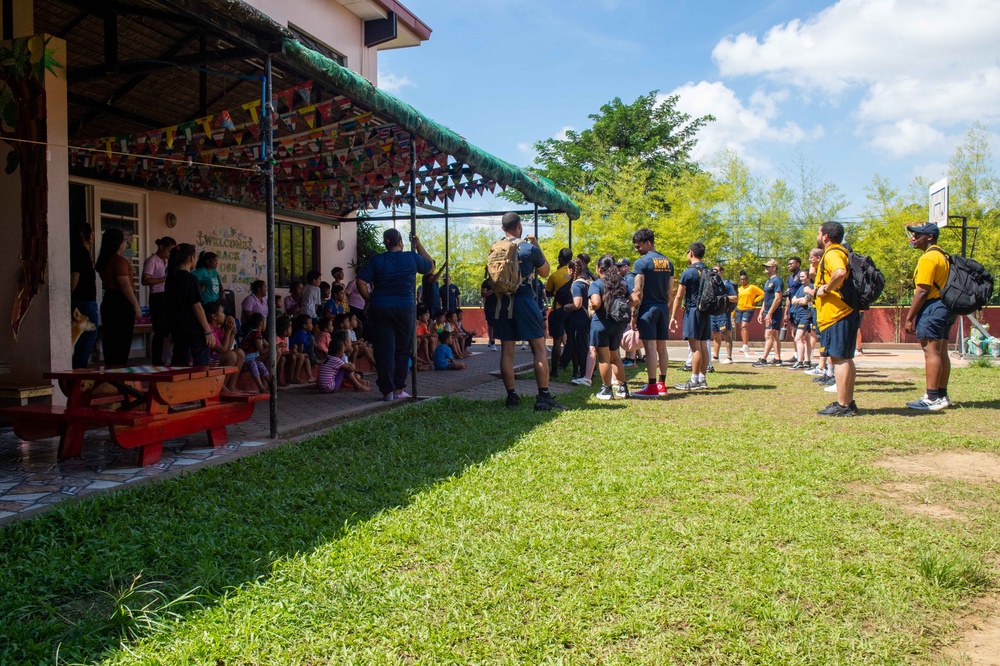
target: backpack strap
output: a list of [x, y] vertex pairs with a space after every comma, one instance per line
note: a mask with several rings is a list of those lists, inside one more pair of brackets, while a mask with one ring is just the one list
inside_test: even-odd
[[[944, 250], [939, 247], [932, 247], [928, 249], [941, 253], [945, 257], [950, 269], [952, 263], [950, 254], [946, 253]], [[939, 290], [939, 294], [942, 290], [944, 286], [938, 286], [936, 282], [932, 282], [933, 286]]]

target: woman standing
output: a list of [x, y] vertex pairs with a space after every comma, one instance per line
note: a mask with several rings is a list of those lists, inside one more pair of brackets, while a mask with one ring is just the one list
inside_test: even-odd
[[163, 355], [164, 344], [167, 334], [167, 326], [164, 301], [164, 285], [166, 278], [167, 261], [171, 251], [176, 245], [176, 241], [170, 237], [166, 236], [156, 240], [157, 251], [145, 260], [141, 277], [141, 284], [149, 287], [149, 296], [148, 301], [153, 333], [151, 344], [151, 362], [156, 365], [164, 362]]
[[198, 280], [202, 304], [206, 304], [219, 301], [221, 297], [221, 279], [217, 270], [218, 258], [214, 252], [200, 252], [195, 269], [191, 273]]
[[100, 317], [102, 324], [102, 345], [105, 363], [109, 366], [127, 366], [132, 342], [135, 319], [141, 316], [141, 309], [134, 293], [133, 273], [130, 265], [123, 255], [126, 245], [124, 234], [121, 230], [112, 228], [103, 233], [100, 251], [94, 268], [101, 277], [103, 289], [103, 298], [100, 309]]
[[416, 236], [410, 238], [417, 252], [403, 251], [403, 238], [397, 229], [387, 229], [382, 236], [386, 252], [378, 254], [367, 263], [357, 276], [358, 290], [369, 305], [366, 338], [373, 343], [378, 378], [377, 384], [386, 401], [411, 397], [405, 391], [409, 361], [413, 348], [415, 331], [414, 310], [414, 293], [416, 285], [416, 273], [426, 274], [433, 270], [434, 263]]
[[202, 295], [198, 279], [191, 272], [195, 264], [196, 249], [192, 244], [182, 243], [171, 252], [165, 286], [165, 301], [170, 333], [173, 340], [172, 366], [206, 366], [210, 364], [210, 352], [216, 341], [214, 332], [205, 315], [202, 305]]
[[85, 331], [76, 342], [72, 360], [73, 369], [84, 368], [88, 366], [98, 335], [96, 328], [100, 323], [96, 292], [96, 274], [90, 248], [94, 241], [94, 233], [89, 223], [82, 223], [75, 227], [71, 239], [71, 255], [70, 259], [71, 279], [71, 312], [74, 307], [90, 319], [95, 326], [94, 331]]
[[[597, 266], [599, 278], [591, 283], [588, 294], [593, 312], [590, 333], [590, 346], [596, 347], [602, 386], [597, 395], [598, 399], [609, 400], [613, 397], [628, 398], [627, 379], [619, 350], [622, 337], [630, 318], [628, 303], [631, 291], [623, 280], [612, 256], [604, 255], [598, 261]], [[612, 371], [618, 382], [617, 391], [612, 390]]]
[[566, 323], [567, 336], [572, 339], [571, 352], [574, 383], [583, 383], [590, 384], [590, 378], [584, 376], [589, 348], [590, 328], [590, 320], [587, 314], [588, 295], [590, 284], [587, 278], [586, 265], [578, 258], [574, 258], [567, 264], [571, 285], [572, 302], [562, 307], [567, 316]]

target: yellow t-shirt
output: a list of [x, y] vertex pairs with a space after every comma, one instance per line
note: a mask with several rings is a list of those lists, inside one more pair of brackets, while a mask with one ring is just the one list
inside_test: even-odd
[[564, 266], [557, 269], [551, 273], [546, 282], [545, 289], [546, 294], [553, 298], [553, 310], [562, 308], [562, 306], [572, 301], [572, 297], [570, 293], [571, 287], [571, 282], [569, 274], [568, 267]]
[[939, 287], [943, 287], [947, 281], [950, 271], [950, 265], [948, 259], [938, 245], [931, 245], [921, 256], [918, 260], [914, 274], [914, 285], [931, 285], [927, 296], [928, 300], [941, 298]]
[[[832, 290], [816, 297], [817, 320], [819, 329], [824, 330], [852, 313], [853, 309], [844, 302], [839, 290]], [[827, 283], [834, 272], [842, 268], [849, 272], [845, 279], [850, 279], [847, 250], [841, 244], [833, 244], [825, 251], [821, 261], [814, 285], [816, 288]]]
[[744, 311], [754, 310], [756, 304], [764, 298], [764, 291], [756, 285], [749, 284], [745, 287], [742, 286], [738, 287], [738, 296], [737, 309]]

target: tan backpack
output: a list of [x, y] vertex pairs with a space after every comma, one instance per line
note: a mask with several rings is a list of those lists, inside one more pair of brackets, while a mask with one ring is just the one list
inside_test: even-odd
[[499, 296], [507, 295], [515, 293], [521, 284], [522, 280], [518, 250], [521, 240], [504, 238], [495, 242], [491, 247], [487, 261], [487, 271], [490, 278], [493, 282], [493, 293]]

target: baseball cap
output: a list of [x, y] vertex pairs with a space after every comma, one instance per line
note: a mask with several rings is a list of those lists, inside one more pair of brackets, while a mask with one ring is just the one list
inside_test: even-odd
[[766, 267], [772, 267], [777, 268], [779, 265], [776, 259], [771, 259], [763, 264]]
[[630, 260], [627, 258], [620, 258], [616, 263], [616, 267], [630, 266]]
[[930, 234], [935, 236], [939, 236], [939, 228], [937, 224], [931, 223], [924, 223], [924, 224], [913, 226], [907, 226], [906, 228], [908, 232], [916, 234]]

